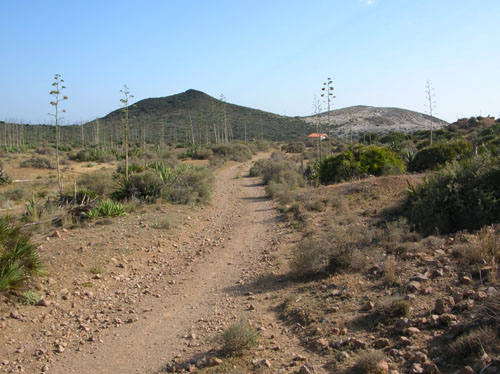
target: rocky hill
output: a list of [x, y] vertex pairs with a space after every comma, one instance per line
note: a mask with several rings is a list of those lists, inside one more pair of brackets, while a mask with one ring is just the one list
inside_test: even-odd
[[[382, 134], [388, 133], [394, 131], [399, 131], [405, 133], [410, 133], [421, 130], [430, 130], [431, 126], [435, 129], [443, 128], [449, 124], [437, 118], [424, 114], [404, 109], [366, 106], [361, 105], [330, 111], [331, 130], [332, 134], [339, 136], [349, 136], [352, 128], [352, 132], [354, 137], [370, 132]], [[326, 112], [316, 116], [311, 116], [303, 117], [305, 121], [314, 126], [319, 122], [322, 126], [322, 132], [327, 132], [328, 116]]]

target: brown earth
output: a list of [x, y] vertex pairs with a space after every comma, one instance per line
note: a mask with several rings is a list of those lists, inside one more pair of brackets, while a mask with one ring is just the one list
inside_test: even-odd
[[[89, 228], [59, 230], [60, 237], [39, 237], [43, 244], [40, 250], [47, 264], [50, 277], [42, 280], [38, 291], [49, 305], [45, 306], [2, 307], [1, 370], [5, 372], [96, 373], [144, 373], [159, 371], [166, 362], [185, 353], [187, 342], [191, 346], [190, 353], [202, 352], [214, 344], [196, 337], [211, 337], [228, 323], [250, 313], [247, 305], [235, 297], [232, 287], [243, 283], [267, 264], [266, 260], [280, 233], [272, 203], [256, 179], [243, 178], [251, 163], [226, 167], [218, 173], [214, 198], [211, 205], [194, 209], [153, 207], [113, 221], [112, 225], [94, 225]], [[170, 216], [166, 213], [173, 209], [183, 223], [169, 235], [154, 227], [156, 222]], [[195, 337], [191, 342], [185, 336]]]

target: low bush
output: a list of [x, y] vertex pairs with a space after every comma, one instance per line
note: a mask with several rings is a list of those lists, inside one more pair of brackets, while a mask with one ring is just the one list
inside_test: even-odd
[[192, 153], [191, 157], [194, 159], [201, 160], [210, 160], [213, 156], [214, 154], [212, 150], [207, 148], [198, 148]]
[[122, 204], [115, 202], [111, 200], [107, 200], [101, 202], [96, 206], [88, 212], [87, 211], [86, 215], [89, 219], [94, 220], [98, 218], [112, 217], [116, 217], [125, 215], [125, 209]]
[[4, 170], [2, 161], [0, 161], [0, 185], [8, 184], [11, 183], [11, 180], [7, 173]]
[[304, 143], [300, 142], [294, 142], [290, 143], [287, 143], [289, 144], [283, 146], [282, 149], [284, 151], [287, 153], [300, 153], [304, 152], [306, 148]]
[[448, 356], [455, 362], [463, 364], [471, 364], [485, 353], [494, 356], [498, 355], [500, 352], [500, 343], [497, 332], [490, 326], [476, 328], [462, 335], [461, 335], [450, 344], [448, 350]]
[[241, 143], [228, 143], [216, 145], [211, 148], [214, 156], [221, 158], [225, 160], [230, 160], [240, 162], [249, 161], [252, 157], [252, 152], [250, 148], [246, 145]]
[[33, 291], [25, 291], [19, 296], [18, 296], [16, 301], [20, 304], [25, 305], [36, 305], [41, 299], [40, 295], [37, 293]]
[[421, 184], [410, 188], [408, 197], [402, 206], [404, 213], [410, 222], [416, 225], [417, 229], [426, 234], [431, 234], [438, 230], [443, 234], [451, 233], [461, 230], [474, 230], [486, 225], [500, 222], [500, 164], [498, 159], [487, 155], [481, 155], [468, 160], [452, 163], [436, 173]]
[[109, 162], [114, 161], [118, 158], [114, 154], [105, 152], [96, 148], [92, 148], [88, 149], [83, 149], [79, 151], [75, 154], [69, 155], [69, 159], [74, 161], [83, 162]]
[[290, 263], [290, 269], [293, 275], [299, 277], [303, 277], [321, 272], [324, 268], [327, 258], [327, 252], [324, 243], [311, 238], [306, 238], [299, 242], [294, 251], [292, 259]]
[[377, 176], [395, 174], [401, 174], [406, 169], [403, 161], [398, 154], [386, 148], [374, 146], [358, 146], [334, 156], [329, 156], [317, 162], [315, 166], [320, 182], [324, 184], [331, 183], [336, 183], [351, 180], [365, 174], [369, 174]]
[[143, 172], [130, 175], [129, 179], [120, 178], [118, 183], [119, 185], [118, 189], [112, 194], [113, 198], [120, 200], [134, 198], [147, 202], [154, 202], [160, 197], [165, 198], [169, 202], [181, 204], [192, 204], [205, 203], [210, 200], [213, 186], [215, 179], [212, 171], [205, 167], [196, 167], [185, 164], [180, 165], [175, 168], [171, 168], [160, 162], [156, 162], [148, 165], [148, 170]]
[[43, 272], [42, 267], [42, 263], [29, 234], [23, 232], [21, 227], [15, 224], [11, 217], [5, 216], [0, 218], [0, 291], [2, 291], [20, 286], [27, 279]]
[[41, 157], [32, 157], [32, 158], [25, 160], [20, 163], [20, 167], [27, 168], [40, 168], [53, 169], [54, 167], [49, 159]]
[[[116, 188], [116, 182], [109, 173], [99, 172], [101, 173], [86, 174], [88, 175], [83, 176], [77, 180], [77, 185], [79, 189], [87, 191], [92, 191], [95, 197], [109, 197]], [[90, 194], [86, 194], [89, 196]]]
[[222, 351], [228, 355], [240, 355], [246, 350], [253, 348], [258, 344], [259, 333], [244, 319], [231, 325], [225, 329], [222, 335]]
[[383, 352], [376, 350], [372, 350], [361, 353], [356, 360], [354, 365], [351, 370], [352, 374], [384, 374], [387, 372], [386, 363], [384, 366], [385, 360], [385, 356]]
[[433, 170], [444, 165], [448, 162], [464, 159], [470, 157], [472, 154], [472, 144], [465, 140], [458, 140], [456, 141], [437, 144], [421, 149], [415, 154], [408, 166], [409, 171], [416, 172], [420, 172], [428, 170]]

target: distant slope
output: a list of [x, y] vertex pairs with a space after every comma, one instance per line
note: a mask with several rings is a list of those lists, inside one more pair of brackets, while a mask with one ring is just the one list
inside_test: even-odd
[[[422, 130], [430, 130], [432, 124], [433, 129], [438, 129], [446, 127], [448, 123], [442, 120], [420, 113], [408, 110], [397, 108], [391, 108], [364, 106], [359, 105], [331, 111], [330, 116], [332, 134], [343, 137], [350, 135], [350, 128], [352, 123], [352, 128], [353, 136], [359, 136], [364, 133], [371, 132], [383, 134], [395, 131], [406, 133], [411, 133]], [[316, 116], [311, 116], [303, 117], [303, 119], [315, 127], [318, 122], [322, 124], [322, 132], [327, 132], [328, 116], [326, 112]]]
[[[192, 136], [191, 127], [196, 141], [214, 140], [215, 132], [219, 132], [224, 126], [224, 119], [223, 102], [197, 90], [190, 89], [183, 93], [165, 97], [145, 99], [135, 103], [130, 108], [129, 114], [134, 128], [140, 130], [144, 124], [147, 141], [153, 141], [159, 137], [164, 136], [167, 141], [180, 141]], [[303, 119], [283, 116], [234, 104], [226, 103], [226, 119], [233, 138], [242, 140], [263, 139], [279, 141], [301, 139], [306, 138], [310, 131], [310, 127]], [[99, 119], [106, 126], [119, 126], [123, 113], [122, 107]]]

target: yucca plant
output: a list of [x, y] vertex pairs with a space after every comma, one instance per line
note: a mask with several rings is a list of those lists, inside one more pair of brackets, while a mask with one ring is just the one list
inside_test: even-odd
[[35, 246], [31, 241], [30, 235], [22, 231], [22, 228], [14, 223], [10, 216], [0, 217], [0, 291], [14, 288], [22, 284], [24, 281], [32, 276], [38, 275], [43, 272], [42, 264], [38, 253], [35, 248]]

